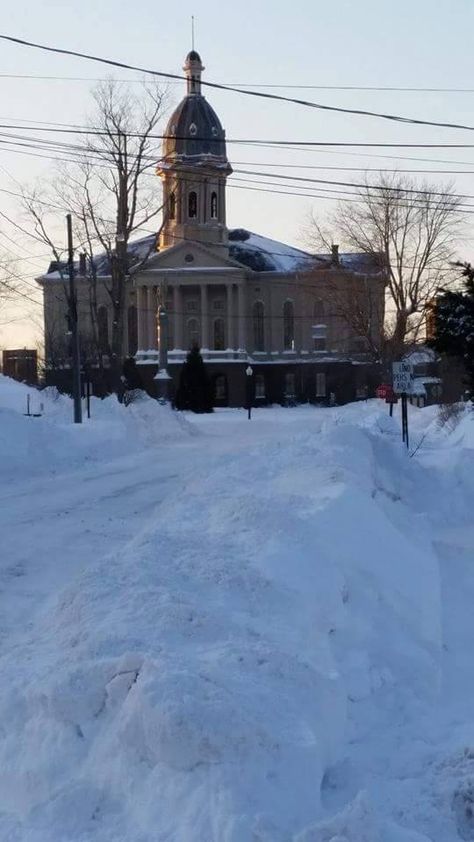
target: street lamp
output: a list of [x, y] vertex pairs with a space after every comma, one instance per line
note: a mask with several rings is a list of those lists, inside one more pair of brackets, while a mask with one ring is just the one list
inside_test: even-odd
[[245, 371], [247, 379], [246, 381], [247, 389], [246, 388], [247, 394], [248, 418], [249, 421], [251, 418], [251, 409], [252, 405], [251, 392], [251, 378], [253, 374], [253, 370], [249, 364]]

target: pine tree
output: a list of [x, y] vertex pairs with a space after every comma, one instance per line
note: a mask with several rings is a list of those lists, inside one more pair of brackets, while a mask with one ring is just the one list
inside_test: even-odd
[[474, 268], [468, 263], [462, 265], [463, 289], [459, 291], [446, 291], [436, 299], [436, 305], [434, 311], [434, 337], [427, 343], [438, 352], [453, 356], [461, 360], [465, 367], [467, 384], [472, 394], [474, 390]]
[[213, 411], [212, 390], [203, 360], [198, 346], [194, 346], [188, 354], [182, 369], [176, 397], [176, 408], [181, 410], [185, 409], [190, 410], [196, 413], [205, 413]]
[[129, 390], [143, 389], [143, 382], [137, 365], [133, 357], [127, 357], [123, 363], [122, 371], [124, 384], [126, 389]]

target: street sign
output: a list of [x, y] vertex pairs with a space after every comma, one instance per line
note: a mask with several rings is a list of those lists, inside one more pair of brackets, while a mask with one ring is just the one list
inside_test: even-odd
[[411, 363], [399, 361], [392, 364], [393, 385], [393, 389], [396, 394], [409, 394], [411, 391], [411, 385], [413, 373], [413, 367]]

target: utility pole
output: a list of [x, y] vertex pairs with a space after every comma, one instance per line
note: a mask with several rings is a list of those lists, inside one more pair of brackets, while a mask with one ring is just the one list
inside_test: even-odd
[[82, 423], [81, 386], [80, 359], [77, 300], [75, 285], [73, 249], [72, 226], [72, 218], [70, 213], [66, 215], [67, 228], [68, 254], [69, 290], [69, 302], [70, 326], [72, 337], [73, 382], [74, 419], [74, 423]]

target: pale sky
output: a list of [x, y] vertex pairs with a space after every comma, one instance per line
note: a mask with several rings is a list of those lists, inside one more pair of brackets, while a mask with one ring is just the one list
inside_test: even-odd
[[[473, 57], [468, 40], [474, 24], [474, 0], [399, 0], [395, 3], [378, 0], [334, 0], [329, 4], [307, 0], [224, 3], [183, 0], [178, 4], [144, 1], [120, 6], [115, 0], [58, 0], [54, 2], [9, 4], [8, 16], [3, 17], [2, 33], [49, 45], [87, 52], [158, 70], [181, 73], [182, 62], [191, 45], [191, 14], [196, 16], [196, 46], [206, 67], [204, 79], [232, 84], [348, 86], [474, 88]], [[340, 115], [208, 89], [205, 93], [221, 118], [229, 139], [426, 143], [474, 143], [474, 132], [399, 124], [369, 117]], [[1, 123], [41, 121], [84, 124], [90, 111], [90, 91], [94, 81], [14, 79], [7, 75], [21, 75], [102, 78], [109, 76], [137, 79], [137, 74], [115, 71], [94, 63], [0, 42]], [[234, 146], [229, 142], [227, 154], [236, 168], [246, 161], [267, 172], [272, 163], [276, 172], [346, 181], [361, 181], [364, 167], [396, 167], [400, 169], [448, 169], [465, 171], [457, 175], [426, 174], [434, 182], [453, 181], [460, 192], [474, 197], [474, 166], [474, 149], [377, 149], [370, 156], [361, 149], [337, 151], [333, 148], [305, 151]], [[326, 104], [365, 109], [437, 121], [474, 124], [474, 93], [314, 90], [282, 89], [277, 92]], [[334, 199], [285, 196], [268, 192], [250, 192], [235, 180], [227, 192], [228, 223], [297, 245], [304, 220], [312, 206], [322, 222], [335, 203]], [[35, 344], [40, 335], [41, 306], [21, 299], [0, 314], [0, 348]], [[29, 185], [54, 173], [54, 163], [8, 150], [0, 143], [0, 189], [17, 191], [19, 182]], [[15, 269], [30, 281], [48, 266], [45, 250], [0, 218], [0, 258], [5, 251], [29, 259], [16, 262]], [[0, 192], [0, 210], [19, 222], [20, 214], [16, 198]], [[297, 169], [288, 165], [319, 167], [356, 167], [362, 170]], [[471, 231], [459, 256], [472, 256]], [[171, 86], [176, 104], [184, 93], [184, 84]], [[24, 291], [41, 303], [41, 293], [26, 285]]]

